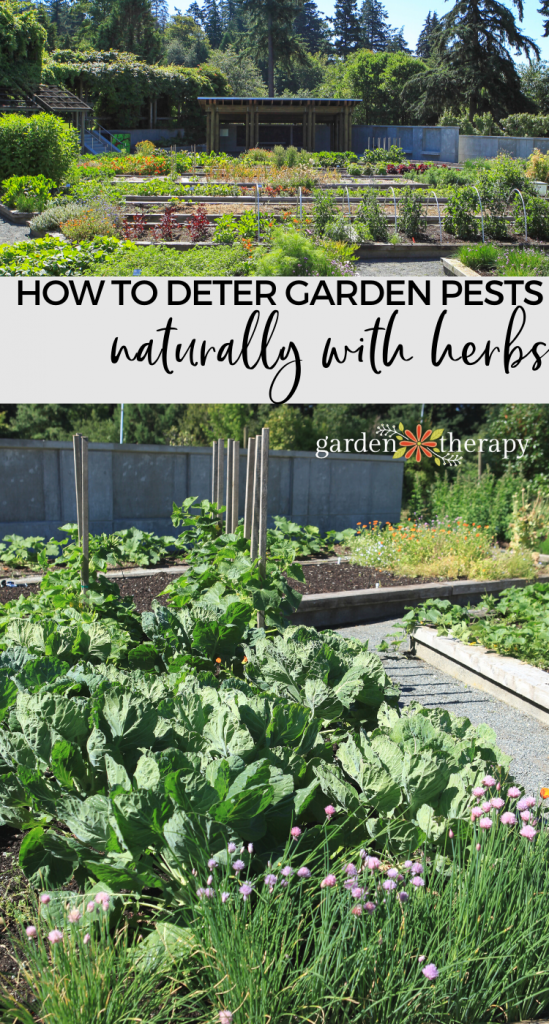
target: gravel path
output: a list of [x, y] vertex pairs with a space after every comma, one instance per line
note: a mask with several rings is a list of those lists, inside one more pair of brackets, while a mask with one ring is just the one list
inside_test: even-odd
[[391, 277], [398, 276], [445, 276], [440, 258], [431, 260], [411, 259], [397, 260], [392, 262], [379, 260], [365, 261], [359, 261], [355, 264], [356, 270], [356, 276], [364, 277], [373, 276]]
[[[512, 759], [510, 770], [527, 794], [538, 795], [541, 787], [549, 785], [549, 728], [529, 715], [519, 711], [479, 690], [468, 686], [419, 659], [384, 651], [381, 656], [388, 675], [401, 686], [401, 704], [405, 705], [415, 700], [427, 707], [440, 707], [470, 719], [473, 724], [485, 723], [494, 729], [498, 744]], [[396, 619], [387, 621], [344, 628], [337, 631], [347, 636], [369, 641], [369, 647], [372, 651], [400, 620]]]
[[13, 244], [20, 241], [30, 239], [30, 228], [26, 225], [14, 225], [5, 220], [4, 218], [0, 217], [0, 244]]

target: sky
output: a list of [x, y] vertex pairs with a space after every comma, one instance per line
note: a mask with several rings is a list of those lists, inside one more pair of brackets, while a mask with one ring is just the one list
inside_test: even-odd
[[[404, 26], [404, 36], [411, 50], [415, 48], [418, 36], [429, 10], [434, 11], [441, 17], [452, 5], [452, 0], [430, 0], [384, 0], [384, 5], [388, 11], [390, 24], [395, 27]], [[549, 38], [542, 40], [543, 26], [542, 16], [537, 12], [540, 0], [524, 0], [524, 17], [521, 28], [524, 33], [534, 39], [540, 47], [542, 59], [549, 60]], [[332, 0], [317, 0], [318, 8], [327, 16], [333, 15], [334, 4]], [[176, 0], [175, 4], [169, 0], [170, 11], [176, 6], [185, 11], [192, 0]], [[513, 7], [509, 2], [506, 6]]]

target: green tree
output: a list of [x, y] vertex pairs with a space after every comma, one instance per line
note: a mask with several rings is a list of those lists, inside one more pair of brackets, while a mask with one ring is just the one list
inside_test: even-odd
[[249, 44], [250, 52], [259, 59], [266, 57], [268, 93], [270, 97], [274, 97], [274, 81], [275, 65], [279, 60], [292, 58], [305, 59], [303, 45], [294, 28], [295, 20], [300, 9], [302, 0], [242, 0], [242, 8], [249, 16]]
[[99, 25], [97, 31], [97, 44], [100, 49], [113, 49], [134, 54], [151, 63], [157, 61], [161, 54], [162, 48], [161, 38], [156, 19], [151, 9], [151, 0], [111, 0], [109, 15]]
[[519, 65], [518, 69], [520, 76], [522, 93], [533, 103], [542, 114], [549, 114], [549, 62], [541, 60], [525, 64]]
[[[477, 114], [490, 111], [497, 120], [506, 114], [523, 110], [526, 101], [521, 91], [520, 78], [510, 50], [514, 50], [516, 54], [524, 53], [529, 60], [531, 52], [539, 59], [540, 50], [536, 43], [520, 31], [512, 10], [497, 0], [457, 0], [452, 10], [442, 18], [439, 31], [434, 38], [432, 65], [412, 83], [408, 84], [403, 95], [411, 103], [415, 116], [421, 119], [431, 117], [434, 111], [442, 112], [445, 107], [456, 110], [466, 106], [471, 122]], [[523, 15], [523, 0], [512, 0], [521, 20]]]
[[0, 84], [11, 85], [21, 84], [27, 86], [39, 83], [41, 79], [43, 52], [47, 37], [47, 30], [40, 22], [37, 11], [23, 0], [3, 0], [0, 4]]
[[311, 54], [322, 53], [327, 53], [330, 49], [331, 27], [328, 19], [322, 16], [317, 5], [314, 0], [305, 0], [294, 22], [294, 32], [302, 39], [305, 46]]
[[427, 60], [432, 56], [435, 44], [435, 39], [437, 38], [440, 28], [440, 20], [436, 12], [429, 11], [426, 18], [418, 38], [416, 49], [416, 55], [421, 58]]
[[266, 95], [267, 90], [260, 70], [250, 56], [243, 52], [238, 52], [233, 45], [229, 44], [225, 50], [213, 50], [208, 60], [209, 66], [217, 68], [224, 74], [228, 81], [230, 94], [234, 96], [259, 96]]
[[391, 28], [388, 22], [388, 12], [380, 0], [363, 0], [360, 12], [360, 43], [362, 47], [375, 52], [385, 51], [391, 38]]
[[355, 113], [356, 122], [370, 124], [406, 124], [412, 121], [410, 106], [400, 98], [404, 86], [425, 71], [426, 64], [415, 57], [401, 52], [393, 53], [386, 52], [374, 53], [368, 50], [361, 49], [343, 62], [336, 63], [327, 69], [326, 80], [331, 95], [338, 97], [362, 97], [362, 103]]
[[333, 28], [335, 40], [334, 44], [335, 52], [340, 56], [345, 57], [357, 50], [360, 44], [361, 36], [361, 28], [357, 6], [357, 0], [336, 0], [334, 8]]

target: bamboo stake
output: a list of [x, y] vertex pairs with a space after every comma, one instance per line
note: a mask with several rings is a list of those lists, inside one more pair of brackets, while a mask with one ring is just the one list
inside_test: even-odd
[[232, 522], [233, 503], [232, 498], [233, 476], [234, 452], [234, 441], [231, 439], [227, 439], [227, 463], [226, 486], [226, 534], [233, 533]]
[[[268, 477], [269, 439], [269, 428], [263, 428], [261, 438], [260, 486], [259, 511], [259, 538], [258, 553], [260, 561], [260, 574], [265, 579], [266, 571], [267, 531], [267, 511]], [[264, 627], [265, 623], [265, 617], [263, 612], [258, 612], [258, 627]]]
[[219, 510], [223, 506], [224, 464], [224, 439], [220, 438], [217, 443], [217, 492], [216, 499]]
[[82, 535], [82, 502], [81, 498], [82, 490], [82, 460], [81, 437], [80, 433], [73, 435], [73, 446], [74, 464], [75, 482], [76, 504], [78, 531], [78, 539], [81, 543]]
[[88, 459], [88, 438], [82, 435], [81, 440], [81, 464], [82, 468], [81, 483], [82, 536], [82, 567], [81, 574], [82, 588], [87, 590], [89, 583], [89, 488]]
[[250, 539], [252, 530], [253, 493], [254, 481], [255, 458], [256, 438], [250, 438], [248, 442], [248, 447], [246, 473], [245, 507], [244, 520], [244, 535], [246, 539]]
[[251, 535], [251, 557], [254, 561], [258, 556], [259, 530], [260, 479], [261, 449], [261, 435], [257, 435], [255, 441], [254, 473], [253, 476], [253, 497], [252, 512]]
[[232, 493], [232, 533], [236, 532], [238, 526], [239, 516], [239, 480], [240, 458], [240, 444], [237, 438], [233, 443], [233, 470]]
[[212, 446], [212, 480], [211, 499], [212, 503], [216, 503], [217, 495], [217, 441], [213, 441]]

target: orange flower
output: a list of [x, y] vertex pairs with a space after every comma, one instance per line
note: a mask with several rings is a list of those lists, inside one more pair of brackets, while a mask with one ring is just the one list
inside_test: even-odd
[[540, 789], [540, 795], [543, 800], [548, 799], [549, 799], [549, 788], [544, 787]]
[[404, 432], [408, 440], [402, 440], [401, 445], [409, 449], [405, 455], [405, 459], [410, 459], [415, 452], [416, 462], [420, 463], [422, 454], [430, 458], [432, 457], [432, 451], [429, 449], [437, 447], [437, 442], [426, 440], [432, 435], [432, 430], [430, 429], [422, 433], [422, 428], [420, 424], [417, 424], [415, 437], [411, 431], [407, 430]]
[[215, 659], [216, 663], [220, 664], [221, 663], [221, 659], [222, 658], [218, 657]]
[[242, 661], [242, 664], [246, 664], [248, 661], [247, 657], [245, 656]]

